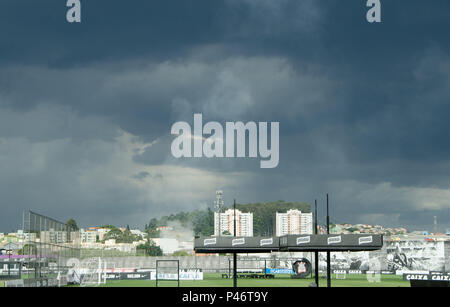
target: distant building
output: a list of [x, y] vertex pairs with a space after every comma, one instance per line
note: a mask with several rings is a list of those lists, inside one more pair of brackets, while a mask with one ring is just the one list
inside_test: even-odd
[[91, 229], [86, 230], [82, 229], [80, 231], [81, 243], [96, 243], [97, 241], [97, 230]]
[[276, 212], [276, 236], [281, 236], [291, 234], [313, 234], [313, 226], [312, 213], [303, 213], [299, 210], [295, 209], [291, 209], [284, 213], [280, 213]]
[[12, 255], [17, 255], [20, 248], [18, 244], [12, 243], [8, 243], [0, 248], [2, 251], [3, 249], [2, 254], [6, 255], [9, 251], [11, 254]]
[[152, 238], [152, 240], [156, 245], [160, 247], [162, 251], [165, 255], [174, 253], [175, 251], [179, 250], [179, 243], [177, 239], [173, 238]]
[[[234, 209], [229, 209], [224, 212], [220, 213], [214, 212], [214, 232], [215, 236], [224, 235], [222, 234], [227, 233], [234, 236]], [[253, 236], [253, 213], [244, 213], [236, 209], [236, 236], [251, 237]]]
[[97, 234], [99, 241], [103, 241], [105, 236], [110, 230], [109, 228], [101, 228], [97, 229]]
[[24, 234], [23, 238], [25, 242], [35, 242], [37, 238], [37, 234], [35, 233], [24, 233]]
[[31, 233], [25, 232], [22, 230], [18, 230], [16, 236], [21, 239], [22, 239], [23, 242], [35, 242], [37, 237], [36, 233]]
[[95, 243], [99, 241], [103, 241], [105, 237], [105, 235], [111, 230], [107, 228], [95, 227], [88, 227], [90, 228], [80, 230], [80, 235], [81, 243], [86, 244], [90, 244]]
[[133, 229], [129, 231], [134, 235], [139, 236], [141, 236], [143, 238], [144, 238], [148, 235], [146, 233], [138, 229]]
[[40, 236], [40, 241], [43, 243], [51, 243], [55, 244], [64, 243], [68, 243], [68, 232], [64, 231], [56, 231], [53, 229], [51, 229], [47, 231], [41, 231]]
[[167, 226], [160, 226], [156, 228], [156, 230], [161, 231], [172, 231], [173, 229], [173, 227]]

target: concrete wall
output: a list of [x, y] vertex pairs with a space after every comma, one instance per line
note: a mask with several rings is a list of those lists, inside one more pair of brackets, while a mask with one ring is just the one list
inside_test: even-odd
[[450, 241], [446, 241], [448, 242], [445, 242], [445, 270], [446, 272], [450, 272]]

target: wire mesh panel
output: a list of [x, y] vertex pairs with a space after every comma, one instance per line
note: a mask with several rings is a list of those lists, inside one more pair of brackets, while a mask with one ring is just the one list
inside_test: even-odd
[[40, 279], [44, 278], [49, 279], [56, 280], [62, 276], [66, 276], [70, 267], [66, 264], [72, 259], [80, 259], [80, 248], [81, 238], [78, 230], [64, 223], [43, 215], [30, 211], [23, 215], [24, 244], [17, 254], [20, 259], [23, 278], [28, 279]]
[[179, 260], [157, 260], [156, 263], [156, 287], [158, 287], [160, 281], [177, 281], [177, 285], [179, 288], [180, 284], [180, 271]]

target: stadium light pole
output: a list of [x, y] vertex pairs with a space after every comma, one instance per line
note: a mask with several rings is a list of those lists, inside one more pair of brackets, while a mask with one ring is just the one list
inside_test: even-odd
[[[317, 251], [315, 251], [315, 262], [314, 260], [315, 266], [315, 282], [317, 287], [319, 287], [319, 252]], [[314, 234], [317, 235], [318, 233], [318, 226], [317, 207], [317, 198], [315, 201], [315, 210], [314, 229], [315, 229]]]
[[[233, 287], [237, 288], [237, 254], [235, 251], [233, 254]], [[236, 227], [236, 202], [234, 198], [234, 216], [233, 220], [234, 232], [234, 236], [235, 238], [237, 234]]]
[[[331, 270], [330, 251], [327, 251], [327, 287], [331, 287]], [[330, 226], [329, 209], [329, 197], [327, 192], [327, 234], [330, 234]]]

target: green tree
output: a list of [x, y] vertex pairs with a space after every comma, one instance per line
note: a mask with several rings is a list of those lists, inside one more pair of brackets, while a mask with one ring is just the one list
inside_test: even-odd
[[152, 218], [149, 223], [148, 225], [148, 229], [156, 229], [159, 225], [159, 223], [157, 219], [156, 218]]
[[33, 244], [25, 244], [22, 249], [21, 248], [18, 252], [19, 255], [36, 255], [37, 253], [37, 247]]
[[197, 236], [209, 236], [214, 234], [214, 213], [210, 208], [206, 208], [208, 209], [204, 211], [199, 211], [194, 215], [194, 219], [192, 224], [194, 225], [194, 234]]
[[122, 237], [122, 231], [116, 227], [111, 225], [109, 225], [106, 227], [110, 230], [104, 236], [104, 240], [115, 239], [116, 241]]
[[173, 256], [178, 256], [176, 257], [181, 256], [189, 256], [189, 253], [186, 251], [175, 251], [173, 254]]
[[104, 227], [110, 229], [109, 232], [106, 233], [104, 237], [104, 241], [111, 239], [117, 240], [116, 241], [116, 243], [131, 243], [137, 241], [138, 241], [142, 238], [140, 237], [132, 234], [130, 230], [128, 229], [122, 232], [119, 228], [116, 227], [111, 225], [108, 225]]
[[130, 230], [128, 229], [126, 229], [118, 239], [118, 240], [115, 241], [118, 243], [131, 243], [139, 240], [137, 236], [132, 234]]
[[148, 240], [145, 244], [141, 244], [137, 246], [136, 250], [138, 255], [143, 256], [162, 256], [163, 254], [162, 249], [153, 242], [149, 242]]
[[75, 220], [71, 218], [68, 220], [67, 220], [66, 224], [69, 230], [75, 230], [73, 231], [79, 230], [79, 229]]

